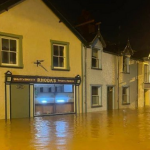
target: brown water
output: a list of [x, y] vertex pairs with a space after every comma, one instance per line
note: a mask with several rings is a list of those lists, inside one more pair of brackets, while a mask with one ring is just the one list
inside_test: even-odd
[[143, 108], [145, 109], [131, 110], [118, 110], [107, 112], [99, 112], [83, 114], [75, 115], [64, 115], [43, 117], [39, 117], [32, 119], [14, 119], [10, 121], [0, 120], [0, 150], [150, 150], [150, 108]]

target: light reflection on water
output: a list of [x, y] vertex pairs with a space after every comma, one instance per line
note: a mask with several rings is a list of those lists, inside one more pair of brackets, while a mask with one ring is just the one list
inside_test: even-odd
[[38, 117], [31, 119], [13, 119], [10, 121], [0, 120], [0, 148], [3, 150], [101, 150], [114, 150], [150, 150], [150, 107], [142, 109], [134, 110], [125, 109], [127, 110], [120, 110], [97, 112], [84, 114], [70, 115], [49, 116], [45, 117]]

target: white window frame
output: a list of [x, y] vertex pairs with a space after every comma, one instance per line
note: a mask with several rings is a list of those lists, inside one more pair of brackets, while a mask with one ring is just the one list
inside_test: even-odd
[[126, 73], [130, 73], [130, 57], [123, 56], [123, 72]]
[[[122, 89], [122, 103], [123, 105], [127, 105], [130, 104], [130, 87], [128, 86], [123, 86]], [[125, 89], [125, 93], [123, 92]]]
[[[102, 50], [94, 47], [92, 48], [91, 59], [91, 68], [94, 69], [102, 69]], [[93, 55], [93, 51], [97, 51], [97, 57], [94, 57]], [[95, 66], [93, 66], [93, 58], [96, 62], [97, 60], [97, 65]]]
[[[91, 85], [91, 107], [101, 107], [102, 105], [102, 86], [100, 85]], [[94, 95], [92, 92], [92, 90], [95, 86], [96, 89], [97, 87], [98, 93]], [[93, 98], [96, 97], [98, 98], [97, 103], [98, 104], [93, 104]]]
[[149, 83], [149, 65], [148, 64], [144, 64], [144, 83]]

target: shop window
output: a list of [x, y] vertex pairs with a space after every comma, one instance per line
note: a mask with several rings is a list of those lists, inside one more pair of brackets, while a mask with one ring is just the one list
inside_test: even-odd
[[129, 57], [123, 56], [123, 72], [126, 73], [130, 73], [130, 64], [129, 66], [130, 58]]
[[0, 32], [0, 52], [1, 50], [0, 57], [0, 66], [7, 67], [23, 67], [22, 50], [22, 36], [21, 36], [10, 34]]
[[52, 69], [63, 70], [69, 70], [69, 43], [67, 42], [61, 42], [55, 41], [51, 41], [51, 47], [52, 57], [52, 61], [51, 66], [52, 64]]
[[74, 113], [75, 111], [75, 106], [74, 89], [74, 85], [70, 84], [35, 84], [34, 87], [34, 96], [35, 94], [34, 100], [34, 104], [35, 110], [34, 115], [37, 116], [44, 115], [57, 114], [70, 113]]
[[130, 98], [129, 87], [123, 87], [122, 90], [122, 103], [125, 104], [130, 104]]
[[91, 95], [92, 99], [91, 97], [92, 100], [91, 105], [92, 103], [92, 107], [99, 106], [103, 105], [102, 104], [102, 87], [100, 86], [92, 86], [91, 89]]
[[149, 65], [145, 64], [144, 67], [144, 81], [145, 83], [149, 83]]
[[92, 48], [92, 68], [95, 69], [102, 69], [102, 50], [96, 48]]

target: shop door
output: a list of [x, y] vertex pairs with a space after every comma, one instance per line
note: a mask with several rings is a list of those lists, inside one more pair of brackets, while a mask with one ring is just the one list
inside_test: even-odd
[[29, 85], [25, 84], [11, 84], [11, 118], [25, 118], [29, 117]]
[[109, 86], [111, 87], [107, 87], [107, 108], [108, 110], [112, 110], [113, 108], [113, 87]]

